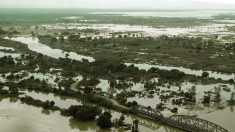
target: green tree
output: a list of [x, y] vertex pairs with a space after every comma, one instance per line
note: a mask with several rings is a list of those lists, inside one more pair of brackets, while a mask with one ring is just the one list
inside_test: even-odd
[[207, 72], [203, 72], [202, 75], [203, 78], [209, 77], [209, 73]]
[[91, 94], [93, 92], [93, 88], [91, 87], [85, 87], [84, 92], [86, 94]]
[[64, 36], [60, 35], [59, 38], [60, 41], [63, 42], [64, 42]]
[[100, 128], [107, 129], [111, 128], [112, 126], [111, 118], [112, 116], [109, 112], [105, 112], [100, 116], [99, 117], [97, 121], [97, 124]]
[[73, 105], [71, 106], [67, 109], [67, 112], [69, 116], [73, 116], [76, 119], [82, 121], [92, 120], [96, 118], [95, 117], [101, 113], [100, 111], [102, 111], [97, 107], [85, 105], [79, 105], [77, 106]]

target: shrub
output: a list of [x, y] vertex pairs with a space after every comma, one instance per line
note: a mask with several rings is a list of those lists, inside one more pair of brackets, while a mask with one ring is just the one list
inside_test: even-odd
[[101, 110], [97, 107], [85, 105], [76, 105], [78, 106], [73, 105], [71, 106], [67, 109], [67, 112], [69, 116], [73, 116], [76, 119], [81, 121], [94, 120], [96, 116], [100, 114]]
[[112, 127], [112, 124], [111, 119], [112, 115], [108, 112], [104, 112], [101, 116], [100, 115], [97, 121], [97, 124], [100, 128], [107, 129]]

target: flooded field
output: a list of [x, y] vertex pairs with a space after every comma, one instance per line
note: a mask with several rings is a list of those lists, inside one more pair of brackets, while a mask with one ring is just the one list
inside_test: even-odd
[[[21, 104], [21, 103], [17, 101], [15, 102], [10, 102], [10, 99], [2, 99], [0, 103], [1, 109], [0, 108], [1, 114], [1, 131], [6, 132], [18, 131], [21, 132], [33, 132], [31, 131], [38, 132], [44, 131], [47, 132], [56, 131], [60, 132], [67, 131], [74, 132], [78, 130], [73, 130], [70, 125], [72, 125], [70, 119], [65, 117], [62, 117], [59, 112], [52, 112], [44, 110], [40, 108], [32, 107], [34, 106], [29, 106], [25, 104]], [[79, 126], [76, 127], [79, 131]], [[75, 122], [75, 124], [80, 124], [76, 122]], [[83, 126], [80, 127], [81, 129]], [[73, 126], [74, 127], [77, 125]]]
[[20, 57], [20, 54], [9, 53], [1, 52], [0, 53], [0, 57], [9, 56], [10, 55], [14, 58]]
[[[42, 27], [44, 27], [47, 29], [95, 29], [103, 31], [105, 31], [106, 34], [116, 32], [139, 32], [139, 34], [142, 34], [146, 36], [150, 36], [155, 37], [163, 35], [167, 35], [171, 36], [178, 35], [200, 36], [205, 34], [214, 35], [234, 35], [235, 33], [233, 32], [228, 31], [227, 27], [235, 26], [235, 24], [233, 20], [231, 23], [227, 24], [214, 24], [203, 26], [192, 27], [184, 28], [176, 28], [164, 27], [154, 28], [149, 26], [131, 25], [127, 25], [107, 24], [66, 24], [60, 23], [62, 24], [48, 25], [42, 25]], [[112, 37], [108, 35], [103, 37]]]
[[[0, 116], [1, 127], [0, 131], [9, 132], [15, 131], [24, 132], [42, 132], [40, 131], [46, 132], [50, 132], [54, 131], [61, 132], [67, 131], [66, 132], [88, 131], [92, 132], [103, 131], [107, 132], [114, 131], [118, 131], [123, 132], [123, 129], [103, 130], [99, 129], [96, 125], [96, 121], [91, 121], [83, 122], [77, 121], [68, 117], [61, 116], [59, 112], [55, 111], [46, 110], [25, 104], [13, 99], [1, 99], [0, 106], [1, 118]], [[180, 130], [174, 130], [174, 128], [167, 126], [158, 124], [143, 118], [137, 116], [131, 115], [125, 115], [126, 122], [131, 124], [133, 119], [139, 119], [141, 123], [140, 128], [141, 131], [147, 131], [152, 132], [156, 131], [163, 132], [172, 131], [172, 130], [180, 132]], [[46, 99], [54, 100], [57, 105], [65, 107], [71, 105], [77, 105], [78, 103], [76, 100], [57, 97], [50, 94], [49, 95], [38, 93], [30, 92], [26, 92], [26, 94], [35, 98], [38, 99], [48, 100]], [[119, 118], [122, 114], [117, 112], [112, 111], [108, 111], [113, 114], [113, 119]]]
[[[53, 49], [43, 44], [42, 44], [36, 39], [28, 37], [17, 37], [15, 38], [10, 38], [13, 40], [18, 41], [24, 44], [27, 44], [30, 50], [35, 51], [54, 58], [58, 58], [60, 57], [65, 58], [66, 56], [66, 52], [63, 51], [58, 49]], [[142, 64], [133, 64], [140, 69], [147, 70], [148, 70], [152, 67], [155, 67], [160, 69], [169, 70], [176, 69], [184, 72], [187, 74], [199, 76], [201, 76], [204, 71], [200, 70], [193, 70], [181, 67], [162, 66], [160, 65]], [[234, 74], [228, 74], [218, 73], [210, 71], [206, 71], [209, 73], [209, 77], [215, 78], [216, 79], [220, 79], [218, 78], [225, 80], [233, 79], [235, 76]], [[88, 59], [90, 62], [95, 60], [92, 57], [80, 55], [76, 53], [72, 52], [70, 52], [68, 58], [77, 60]], [[127, 67], [128, 66], [134, 63], [126, 63]]]
[[12, 38], [12, 40], [18, 41], [24, 44], [27, 44], [29, 49], [33, 51], [35, 51], [42, 54], [55, 58], [57, 58], [57, 59], [61, 57], [61, 58], [65, 58], [66, 56], [71, 59], [79, 60], [86, 59], [89, 61], [94, 61], [94, 59], [93, 58], [80, 55], [76, 54], [77, 53], [71, 52], [67, 53], [59, 49], [52, 49], [49, 47], [40, 43], [39, 42], [37, 38], [28, 38], [22, 37], [18, 37], [16, 38]]
[[[235, 92], [235, 86], [226, 84], [197, 84], [189, 82], [184, 82], [179, 85], [181, 86], [169, 86], [171, 87], [161, 86], [157, 88], [161, 90], [152, 96], [154, 97], [148, 97], [149, 93], [145, 89], [144, 83], [137, 83], [129, 82], [133, 84], [126, 90], [130, 92], [135, 91], [139, 91], [144, 94], [128, 98], [128, 101], [137, 101], [141, 105], [146, 106], [150, 106], [154, 109], [161, 101], [159, 94], [160, 93], [167, 95], [173, 92], [177, 92], [179, 89], [185, 92], [189, 91], [194, 88], [196, 95], [196, 103], [193, 105], [185, 106], [178, 109], [178, 114], [191, 115], [197, 115], [204, 119], [212, 120], [224, 127], [225, 127], [231, 130], [235, 130], [234, 129], [232, 124], [225, 124], [219, 120], [222, 119], [218, 116], [225, 117], [224, 114], [233, 114], [232, 106], [227, 108], [226, 103], [230, 98], [232, 93]], [[33, 108], [31, 113], [37, 115], [32, 119], [26, 116], [18, 117], [19, 115], [14, 113], [14, 110], [11, 109], [13, 106], [18, 109], [18, 107], [24, 109], [28, 109], [29, 106], [20, 104], [17, 102], [8, 104], [6, 98], [0, 103], [3, 105], [9, 104], [5, 107], [10, 109], [10, 111], [2, 110], [3, 111], [11, 112], [5, 114], [14, 114], [9, 117], [8, 122], [3, 122], [7, 124], [7, 125], [4, 125], [3, 130], [8, 129], [8, 124], [9, 126], [13, 123], [17, 123], [17, 120], [24, 118], [31, 123], [36, 123], [41, 122], [41, 120], [48, 120], [42, 124], [32, 125], [35, 127], [41, 127], [41, 125], [46, 125], [50, 124], [50, 128], [45, 127], [45, 131], [49, 131], [53, 130], [60, 131], [75, 131], [79, 130], [84, 131], [99, 131], [94, 122], [84, 123], [80, 123], [67, 118], [62, 117], [56, 112], [50, 112], [45, 115], [43, 111], [38, 108]], [[27, 44], [30, 50], [55, 58], [61, 57], [65, 57], [65, 52], [61, 50], [51, 48], [43, 44], [39, 43], [37, 39], [21, 37], [11, 38], [12, 40]], [[55, 105], [61, 108], [67, 108], [71, 105], [76, 105], [81, 104], [79, 100], [72, 99], [64, 97], [58, 97], [51, 94], [45, 94], [33, 92], [29, 92], [25, 91], [25, 95], [44, 101], [49, 100], [55, 101]], [[202, 76], [203, 71], [198, 71], [184, 68], [180, 67], [172, 67], [156, 65], [142, 64], [135, 64], [133, 65], [139, 68], [139, 69], [148, 70], [152, 67], [167, 70], [177, 69], [188, 74], [199, 76]], [[215, 93], [218, 88], [220, 92], [221, 100], [219, 103], [212, 103], [206, 107], [199, 103], [203, 100], [204, 93], [209, 92]], [[58, 85], [54, 80], [61, 75], [58, 74], [54, 75], [49, 74], [33, 73], [29, 73], [22, 79], [26, 79], [32, 76], [41, 80], [45, 79], [48, 83], [53, 85], [53, 87], [58, 87]], [[123, 91], [124, 90], [114, 90], [110, 88], [110, 84], [108, 80], [101, 79], [99, 84], [95, 87], [100, 88], [104, 92], [110, 92], [114, 95]], [[208, 71], [210, 76], [208, 76], [216, 79], [220, 78], [225, 80], [234, 79], [234, 74], [229, 75], [221, 73], [212, 72]], [[94, 61], [92, 57], [84, 56], [74, 53], [70, 53], [69, 57], [76, 60], [87, 59], [90, 61]], [[154, 130], [150, 129], [144, 125], [140, 127], [140, 130], [155, 131], [168, 131], [167, 128], [162, 127], [161, 125], [155, 124], [157, 128]], [[172, 98], [164, 103], [170, 108], [177, 107], [177, 105], [171, 105]], [[170, 116], [173, 114], [167, 110], [162, 112], [166, 116]], [[52, 127], [58, 125], [57, 123], [63, 124], [59, 129]], [[231, 120], [234, 118], [231, 116], [226, 116], [226, 120]], [[78, 77], [73, 79], [79, 81], [82, 79], [81, 75]], [[130, 117], [127, 118], [128, 123], [132, 123]], [[30, 128], [31, 129], [37, 131], [37, 128]], [[157, 82], [159, 80], [157, 78], [153, 81]], [[58, 120], [56, 124], [51, 122]], [[126, 63], [127, 66], [133, 63]], [[230, 89], [229, 91], [225, 91], [224, 89]], [[11, 118], [16, 118], [13, 122]], [[218, 115], [214, 118], [213, 114]], [[220, 110], [220, 108], [225, 108], [224, 110]], [[114, 111], [114, 117], [117, 117], [115, 113]], [[164, 91], [168, 91], [165, 94]], [[37, 117], [37, 118], [41, 119], [33, 119]], [[70, 126], [66, 126], [67, 123]], [[17, 128], [11, 128], [12, 130]]]
[[[144, 12], [138, 11], [134, 12], [123, 11], [119, 12], [105, 11], [91, 11], [87, 14], [56, 14], [50, 22], [46, 19], [35, 24], [26, 24], [22, 26], [6, 26], [1, 29], [2, 33], [0, 41], [0, 114], [0, 132], [70, 132], [85, 131], [92, 132], [131, 131], [134, 120], [139, 120], [139, 132], [180, 132], [184, 130], [148, 119], [133, 112], [136, 107], [143, 106], [149, 111], [157, 110], [167, 119], [175, 115], [193, 116], [215, 123], [231, 132], [235, 131], [234, 122], [235, 72], [231, 70], [234, 63], [234, 48], [235, 32], [230, 29], [235, 26], [235, 20], [231, 17], [235, 14], [234, 10], [224, 10], [220, 11], [154, 11]], [[102, 112], [107, 111], [112, 115], [111, 120], [114, 125], [123, 114], [125, 120], [121, 127], [113, 126], [109, 129], [101, 129], [97, 124], [98, 116], [90, 121], [79, 121], [77, 116], [79, 113], [75, 111], [75, 116], [70, 114], [71, 107], [76, 105], [85, 106], [99, 106]], [[150, 26], [156, 18], [169, 18], [175, 21], [187, 18], [189, 22], [197, 19], [201, 22], [207, 20], [204, 24], [181, 26], [160, 26]], [[149, 25], [140, 22], [137, 24], [132, 21], [138, 18], [145, 19], [154, 19]], [[194, 65], [188, 58], [196, 56], [202, 57]], [[173, 62], [174, 66], [162, 63], [165, 58]], [[121, 21], [122, 17], [129, 17], [127, 21], [134, 24], [128, 24]], [[214, 65], [220, 67], [209, 70], [200, 70]], [[168, 50], [179, 50], [172, 55], [168, 55]], [[105, 22], [100, 21], [108, 16], [113, 18]], [[156, 43], [163, 43], [164, 45], [150, 47]], [[202, 68], [196, 67], [198, 62], [203, 63]], [[184, 60], [179, 57], [191, 55]], [[217, 59], [221, 61], [220, 65], [216, 64]], [[186, 69], [189, 64], [194, 66]], [[214, 61], [206, 63], [209, 59]], [[181, 62], [182, 65], [174, 65]], [[225, 72], [215, 72], [213, 71], [227, 71]], [[223, 16], [226, 18], [218, 19]], [[161, 38], [155, 41], [157, 37]], [[184, 66], [183, 62], [188, 64]]]
[[[192, 75], [201, 76], [204, 71], [205, 73], [205, 71], [199, 70], [193, 70], [181, 67], [177, 67], [165, 66], [158, 65], [144, 64], [133, 64], [140, 69], [147, 70], [148, 70], [153, 67], [161, 69], [168, 70], [176, 69], [180, 71], [182, 71], [188, 74]], [[235, 76], [234, 74], [232, 74], [218, 73], [210, 71], [206, 71], [207, 72], [209, 73], [209, 77], [215, 78], [216, 79], [220, 79], [218, 78], [225, 80], [233, 79]], [[126, 63], [126, 65], [130, 65], [134, 63]]]
[[146, 17], [180, 17], [178, 18], [185, 17], [193, 17], [203, 19], [209, 18], [213, 18], [213, 16], [220, 15], [230, 14], [231, 15], [235, 14], [235, 12], [233, 11], [225, 11], [227, 10], [221, 11], [198, 11], [200, 10], [192, 11], [186, 11], [188, 10], [182, 11], [164, 11], [158, 10], [160, 11], [153, 11], [147, 12], [149, 11], [143, 12], [136, 11], [134, 12], [124, 12], [126, 11], [120, 12], [96, 12], [93, 14], [111, 14], [109, 15], [115, 14], [127, 16], [131, 16]]

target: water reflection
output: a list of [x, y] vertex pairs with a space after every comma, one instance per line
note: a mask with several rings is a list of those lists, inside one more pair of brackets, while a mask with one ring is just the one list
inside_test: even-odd
[[80, 131], [96, 131], [98, 128], [96, 124], [96, 121], [83, 121], [85, 122], [78, 121], [72, 118], [70, 119], [69, 120], [69, 124], [72, 129], [76, 129]]
[[51, 110], [46, 109], [42, 109], [41, 113], [46, 115], [50, 115], [51, 114]]
[[229, 132], [233, 132], [235, 129], [234, 122], [235, 116], [235, 112], [234, 114], [233, 107], [235, 106], [230, 106], [230, 108], [227, 108], [223, 110], [210, 113], [204, 114], [199, 115], [199, 117], [207, 120], [212, 121], [217, 124], [219, 124], [223, 127], [227, 129]]
[[42, 114], [42, 109], [37, 107], [29, 106], [18, 101], [14, 103], [11, 103], [9, 99], [3, 99], [0, 103], [0, 111], [1, 115], [0, 120], [0, 131], [3, 132], [43, 132], [50, 132], [54, 131], [61, 132], [76, 132], [76, 130], [71, 130], [71, 129], [68, 124], [69, 118], [67, 117], [60, 116], [60, 112], [54, 112], [48, 115], [49, 114]]
[[81, 104], [80, 100], [67, 97], [57, 96], [53, 95], [55, 94], [49, 93], [41, 93], [32, 91], [28, 92], [30, 91], [24, 91], [25, 93], [25, 95], [32, 97], [35, 99], [38, 99], [44, 102], [47, 100], [52, 101], [56, 102], [55, 103], [55, 106], [57, 106], [61, 108], [66, 108], [66, 109], [72, 105], [79, 105]]
[[[113, 128], [112, 130], [103, 130], [99, 129], [96, 125], [96, 121], [81, 122], [71, 118], [61, 116], [59, 112], [55, 111], [45, 110], [35, 107], [26, 105], [19, 102], [14, 99], [3, 99], [0, 103], [0, 111], [1, 115], [8, 116], [9, 120], [7, 121], [3, 121], [6, 119], [0, 118], [0, 130], [3, 131], [7, 130], [14, 131], [17, 129], [21, 129], [20, 132], [41, 132], [42, 129], [45, 132], [49, 132], [53, 131], [62, 132], [89, 131], [93, 132], [98, 131], [102, 132], [117, 131], [123, 132], [124, 131], [123, 127], [117, 130]], [[141, 117], [130, 114], [125, 116], [125, 123], [131, 124], [133, 120], [138, 119], [140, 123], [139, 125], [140, 131], [155, 132], [157, 131], [162, 132], [180, 132], [181, 130], [168, 126], [163, 125]], [[46, 94], [44, 95], [36, 93], [30, 95], [38, 94], [39, 98], [44, 100], [50, 98], [55, 100], [56, 97], [50, 94]], [[122, 113], [119, 113], [111, 110], [107, 110], [113, 114], [112, 120], [120, 117]], [[26, 124], [22, 126], [22, 119]], [[63, 101], [63, 98], [58, 98], [62, 101]], [[30, 129], [25, 129], [28, 128]]]
[[232, 105], [229, 107], [231, 112], [234, 112], [234, 106]]

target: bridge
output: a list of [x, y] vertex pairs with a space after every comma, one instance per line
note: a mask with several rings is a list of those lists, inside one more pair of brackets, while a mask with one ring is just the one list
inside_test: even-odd
[[129, 117], [133, 120], [138, 120], [139, 121], [138, 124], [142, 126], [144, 126], [153, 130], [157, 130], [161, 128], [163, 126], [161, 124], [157, 123], [156, 122], [152, 120], [147, 118], [142, 118], [141, 116], [137, 116], [134, 114], [129, 115], [127, 116]]
[[187, 131], [194, 132], [227, 132], [229, 131], [220, 126], [216, 124], [206, 120], [198, 118], [194, 116], [179, 115], [175, 115], [168, 117], [164, 117], [161, 113], [160, 111], [143, 106], [137, 106], [133, 108], [132, 107], [131, 112], [135, 114], [152, 120], [158, 122], [164, 123], [168, 125], [173, 126], [180, 129]]

